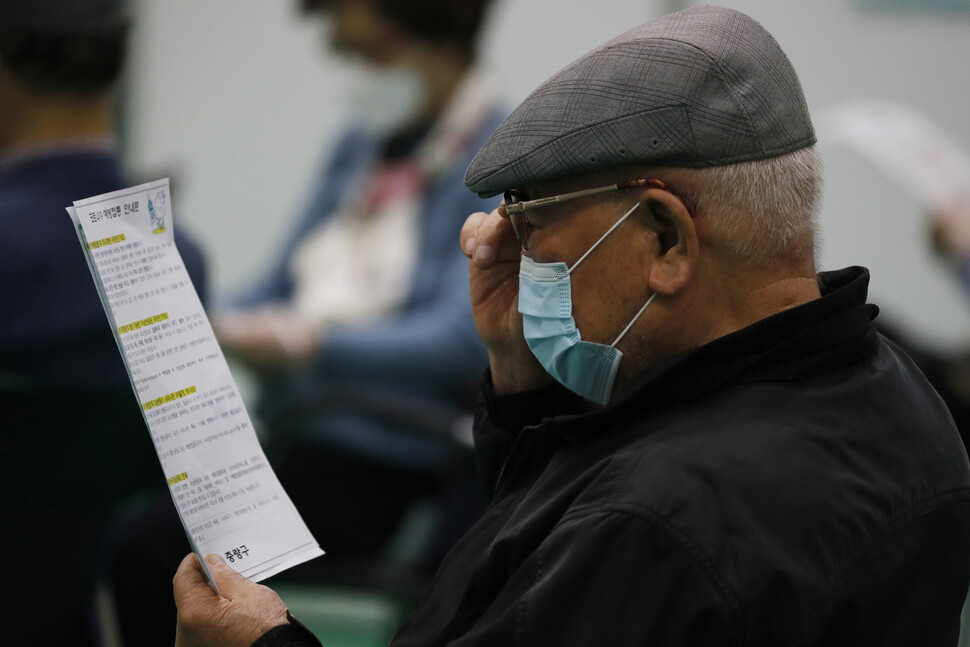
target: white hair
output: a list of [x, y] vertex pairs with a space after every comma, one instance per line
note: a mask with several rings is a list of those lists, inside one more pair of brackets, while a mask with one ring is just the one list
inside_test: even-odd
[[739, 257], [755, 265], [771, 264], [783, 260], [802, 260], [815, 257], [817, 221], [821, 206], [822, 182], [822, 157], [814, 145], [778, 157], [729, 165], [696, 169], [677, 169], [670, 185], [697, 219], [708, 219], [721, 245]]

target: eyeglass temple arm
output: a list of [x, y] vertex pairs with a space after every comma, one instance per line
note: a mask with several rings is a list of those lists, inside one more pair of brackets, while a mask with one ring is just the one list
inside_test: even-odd
[[510, 214], [521, 213], [528, 209], [537, 208], [556, 203], [568, 201], [612, 191], [648, 185], [653, 185], [659, 188], [666, 188], [661, 181], [653, 179], [636, 179], [624, 181], [611, 185], [583, 190], [531, 200], [511, 205], [505, 205], [506, 212]]
[[537, 208], [552, 204], [573, 200], [610, 191], [618, 190], [619, 185], [611, 185], [604, 187], [600, 187], [573, 192], [525, 201], [525, 202], [505, 206], [506, 212], [512, 214], [524, 212], [525, 210]]

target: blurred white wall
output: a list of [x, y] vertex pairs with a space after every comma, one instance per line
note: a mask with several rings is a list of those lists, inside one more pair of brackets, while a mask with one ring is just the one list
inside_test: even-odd
[[[145, 180], [170, 174], [181, 226], [191, 230], [208, 250], [216, 295], [237, 286], [264, 266], [303, 200], [314, 173], [342, 122], [341, 95], [348, 81], [338, 59], [326, 52], [323, 24], [300, 19], [291, 0], [140, 0], [133, 61], [130, 67], [126, 146], [130, 167]], [[964, 62], [970, 60], [970, 16], [861, 10], [852, 0], [720, 0], [758, 19], [772, 32], [794, 62], [813, 112], [858, 97], [900, 101], [922, 112], [970, 147], [970, 84]], [[930, 344], [949, 345], [970, 340], [970, 304], [947, 272], [928, 251], [923, 213], [907, 192], [835, 142], [821, 140], [828, 167], [821, 257], [823, 269], [863, 263], [874, 272], [870, 296], [894, 320], [912, 328]], [[483, 39], [483, 59], [513, 103], [571, 59], [627, 28], [684, 4], [703, 4], [676, 0], [497, 0]]]

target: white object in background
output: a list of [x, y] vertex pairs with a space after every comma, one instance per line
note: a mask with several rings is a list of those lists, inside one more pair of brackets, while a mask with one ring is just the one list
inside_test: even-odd
[[842, 145], [858, 153], [897, 182], [903, 190], [915, 196], [929, 209], [970, 200], [970, 155], [947, 133], [920, 113], [904, 105], [885, 102], [859, 100], [838, 105], [822, 111], [816, 119], [820, 140], [826, 143]]

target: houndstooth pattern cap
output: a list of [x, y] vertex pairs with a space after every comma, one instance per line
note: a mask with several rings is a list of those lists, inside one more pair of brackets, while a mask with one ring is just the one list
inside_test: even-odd
[[484, 198], [540, 181], [629, 165], [693, 167], [717, 166], [778, 156], [815, 143], [815, 136], [800, 83], [791, 64], [773, 37], [758, 23], [739, 11], [713, 6], [690, 8], [643, 24], [590, 51], [548, 79], [524, 100], [487, 140], [466, 171], [465, 184]]

